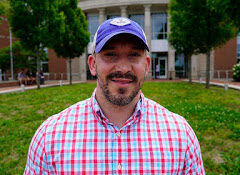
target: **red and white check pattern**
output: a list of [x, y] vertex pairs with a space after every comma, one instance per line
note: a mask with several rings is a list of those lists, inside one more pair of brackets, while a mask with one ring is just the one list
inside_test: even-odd
[[68, 108], [60, 113], [49, 118], [41, 125], [35, 134], [30, 145], [26, 167], [24, 174], [121, 174], [200, 174], [205, 174], [201, 154], [199, 143], [193, 131], [184, 118], [167, 110], [155, 102], [146, 98], [142, 94], [134, 113], [121, 129], [109, 122], [107, 118], [102, 113], [93, 93], [92, 98], [80, 102]]

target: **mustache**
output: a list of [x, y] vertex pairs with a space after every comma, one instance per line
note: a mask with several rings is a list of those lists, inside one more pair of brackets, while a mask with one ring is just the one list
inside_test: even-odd
[[117, 72], [109, 73], [111, 74], [107, 75], [107, 79], [110, 80], [114, 78], [122, 78], [129, 79], [133, 81], [137, 81], [137, 77], [132, 73], [130, 72], [126, 72], [128, 73], [123, 74], [119, 71], [115, 71]]

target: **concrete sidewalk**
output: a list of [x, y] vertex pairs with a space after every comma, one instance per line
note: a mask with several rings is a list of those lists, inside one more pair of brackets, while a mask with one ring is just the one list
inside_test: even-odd
[[[211, 80], [210, 83], [210, 85], [222, 87], [226, 89], [227, 90], [229, 88], [237, 90], [240, 90], [240, 82], [233, 82], [231, 81], [227, 82], [224, 80]], [[198, 83], [205, 84], [205, 82], [203, 79], [202, 82], [199, 80], [192, 80], [193, 83]], [[187, 82], [188, 81], [187, 79], [183, 80]]]
[[[240, 82], [228, 82], [228, 85], [225, 81], [217, 80], [211, 80], [210, 85], [212, 85], [222, 87], [226, 89], [226, 88], [230, 88], [238, 90], [240, 90]], [[69, 83], [69, 81], [67, 80], [63, 80], [62, 82], [58, 80], [57, 81], [53, 80], [54, 81], [45, 81], [45, 84], [40, 86], [42, 87], [41, 88], [59, 86], [64, 85], [68, 85]], [[19, 92], [23, 91], [22, 87], [20, 86], [15, 86], [11, 87], [8, 87], [0, 88], [0, 94], [4, 94], [14, 92]], [[182, 80], [151, 80], [149, 81], [162, 82], [167, 82], [165, 81], [172, 82], [179, 82], [183, 81], [186, 82], [189, 80], [185, 79], [180, 79]], [[24, 91], [26, 90], [37, 89], [37, 85], [27, 85], [29, 86], [24, 86]], [[73, 81], [72, 84], [85, 83], [82, 81]], [[200, 83], [199, 80], [193, 80], [194, 83]], [[95, 80], [93, 81], [89, 80], [91, 81], [86, 81], [89, 83], [96, 82]], [[202, 84], [203, 84], [206, 82], [204, 81], [201, 82]]]
[[[68, 85], [69, 83], [69, 81], [67, 80], [61, 80], [63, 81], [57, 80], [53, 80], [51, 81], [45, 81], [45, 84], [41, 85], [40, 84], [40, 88], [51, 87], [64, 85]], [[0, 88], [0, 94], [4, 94], [14, 92], [21, 92], [23, 91], [23, 87], [19, 86], [14, 86], [10, 87], [6, 87]], [[37, 89], [37, 85], [26, 85], [28, 86], [24, 86], [24, 91], [26, 90]], [[72, 85], [73, 84], [83, 83], [83, 81], [72, 81]]]

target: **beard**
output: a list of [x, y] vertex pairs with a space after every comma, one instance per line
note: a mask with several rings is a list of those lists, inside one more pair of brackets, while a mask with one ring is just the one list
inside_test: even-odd
[[[99, 76], [97, 69], [96, 68], [98, 83], [99, 81], [99, 85], [104, 95], [108, 101], [112, 104], [119, 106], [123, 106], [127, 105], [132, 102], [139, 92], [141, 88], [143, 80], [139, 81], [137, 77], [132, 73], [130, 72], [125, 73], [127, 74], [123, 74], [119, 71], [114, 72], [107, 75], [105, 80]], [[113, 78], [125, 78], [131, 80], [131, 84], [132, 82], [135, 86], [128, 96], [124, 94], [128, 91], [127, 90], [126, 88], [118, 88], [117, 91], [118, 92], [117, 95], [115, 95], [110, 91], [109, 86], [109, 82], [112, 81]]]

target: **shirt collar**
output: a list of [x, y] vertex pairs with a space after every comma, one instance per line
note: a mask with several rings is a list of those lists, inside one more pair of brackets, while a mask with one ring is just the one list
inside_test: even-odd
[[[115, 125], [108, 120], [108, 119], [103, 113], [96, 99], [96, 89], [95, 89], [91, 97], [91, 106], [93, 113], [93, 114], [98, 121], [99, 122], [103, 125], [105, 126], [108, 125]], [[143, 113], [144, 101], [144, 96], [142, 92], [140, 90], [140, 98], [137, 104], [133, 114], [132, 115], [126, 122], [124, 126], [128, 126], [133, 124], [137, 122], [141, 117]]]

